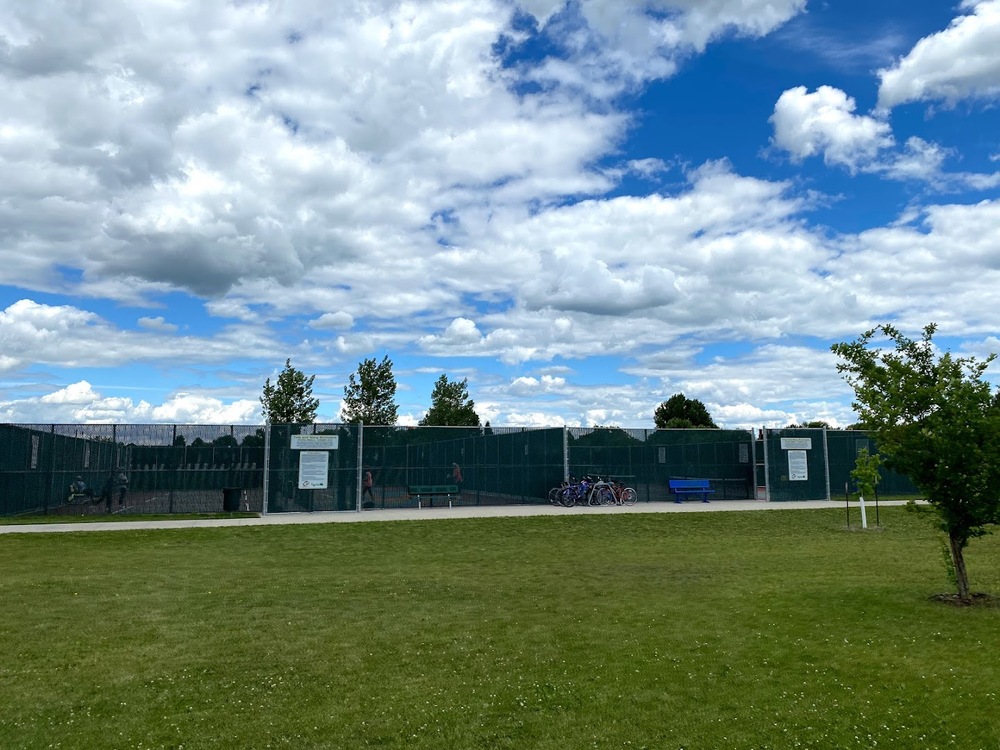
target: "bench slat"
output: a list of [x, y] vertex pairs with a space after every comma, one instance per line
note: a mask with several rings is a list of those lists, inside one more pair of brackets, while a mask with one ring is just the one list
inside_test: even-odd
[[457, 485], [412, 485], [408, 487], [408, 494], [412, 496], [415, 495], [439, 495], [458, 494], [458, 489]]

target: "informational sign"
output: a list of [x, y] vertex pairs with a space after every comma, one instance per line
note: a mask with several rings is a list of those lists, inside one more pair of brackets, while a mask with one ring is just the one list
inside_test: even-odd
[[812, 438], [780, 438], [780, 446], [782, 450], [812, 450]]
[[326, 489], [328, 485], [329, 453], [325, 451], [304, 451], [299, 454], [299, 464], [298, 489]]
[[339, 435], [291, 435], [291, 449], [296, 450], [337, 450], [339, 443]]
[[789, 481], [804, 481], [808, 480], [808, 453], [804, 450], [788, 450], [788, 475]]

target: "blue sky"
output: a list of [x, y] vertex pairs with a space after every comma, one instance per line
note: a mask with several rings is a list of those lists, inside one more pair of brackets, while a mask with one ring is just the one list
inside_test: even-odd
[[776, 0], [367, 0], [204, 3], [0, 0], [0, 366], [0, 421], [257, 423], [262, 386], [286, 361], [314, 376], [322, 421], [338, 421], [345, 381], [365, 357], [393, 360], [402, 424], [420, 420], [439, 374], [466, 379], [480, 415], [495, 425], [651, 426], [654, 407], [678, 391], [703, 401], [722, 427], [781, 426], [806, 419], [851, 424], [851, 397], [828, 347], [885, 321], [913, 334], [936, 321], [940, 346], [980, 357], [1000, 349], [996, 296], [1000, 253], [1000, 0], [957, 3]]

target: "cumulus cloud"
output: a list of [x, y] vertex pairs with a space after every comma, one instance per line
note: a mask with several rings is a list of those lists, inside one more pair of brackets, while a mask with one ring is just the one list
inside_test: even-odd
[[6, 421], [26, 423], [159, 423], [186, 424], [252, 424], [261, 422], [259, 402], [238, 399], [227, 402], [204, 395], [177, 394], [157, 407], [144, 400], [136, 401], [126, 397], [105, 397], [87, 381], [79, 381], [41, 396], [9, 401], [0, 401], [0, 413]]
[[853, 172], [875, 159], [880, 151], [894, 144], [890, 126], [885, 122], [869, 116], [854, 114], [857, 102], [840, 90], [829, 86], [822, 86], [810, 94], [803, 85], [786, 91], [779, 97], [770, 121], [774, 128], [773, 144], [786, 151], [796, 160], [821, 155], [827, 164], [842, 166]]
[[942, 190], [959, 189], [985, 190], [1000, 184], [1000, 173], [976, 173], [947, 171], [944, 161], [953, 154], [950, 150], [916, 136], [909, 137], [903, 147], [898, 148], [889, 123], [879, 117], [855, 114], [856, 101], [839, 89], [823, 85], [810, 94], [804, 86], [786, 90], [779, 99], [770, 120], [774, 130], [772, 145], [786, 152], [797, 162], [813, 157], [822, 157], [826, 164], [845, 168], [852, 173], [860, 172], [880, 175], [893, 180], [921, 182]]
[[345, 312], [342, 311], [334, 313], [326, 313], [316, 319], [309, 322], [309, 327], [319, 330], [343, 330], [351, 328], [354, 324], [354, 320], [353, 316]]
[[550, 39], [564, 47], [564, 56], [552, 57], [525, 74], [544, 85], [583, 90], [590, 96], [602, 100], [611, 100], [624, 89], [673, 75], [687, 56], [704, 51], [708, 44], [727, 35], [757, 37], [769, 34], [805, 9], [806, 0], [601, 0], [582, 0], [572, 3], [530, 0], [519, 2], [521, 9], [533, 15]]
[[1000, 94], [1000, 0], [966, 0], [961, 7], [970, 12], [955, 18], [947, 29], [921, 39], [910, 52], [898, 60], [893, 66], [880, 70], [879, 106], [888, 109], [913, 101], [942, 101], [949, 106], [968, 98], [995, 100]]
[[[300, 0], [278, 3], [19, 3], [0, 20], [0, 79], [9, 103], [0, 122], [0, 269], [16, 296], [0, 314], [0, 368], [7, 381], [38, 380], [34, 385], [0, 385], [0, 414], [22, 420], [255, 421], [260, 383], [289, 356], [336, 392], [357, 360], [376, 351], [501, 362], [516, 374], [469, 370], [484, 415], [503, 424], [650, 424], [653, 407], [678, 389], [719, 407], [757, 403], [760, 413], [732, 411], [731, 422], [818, 418], [800, 408], [803, 388], [827, 400], [830, 362], [807, 347], [770, 347], [775, 340], [843, 338], [885, 315], [923, 324], [930, 315], [956, 331], [1000, 329], [992, 310], [998, 240], [996, 203], [913, 206], [912, 214], [882, 229], [845, 237], [807, 223], [816, 199], [791, 181], [764, 179], [723, 160], [676, 167], [680, 180], [667, 185], [665, 161], [619, 150], [636, 114], [624, 110], [622, 93], [677, 71], [687, 58], [726, 35], [766, 35], [805, 9], [802, 0], [522, 0], [518, 3], [492, 0], [348, 0], [337, 4], [337, 23], [328, 22], [329, 4]], [[883, 116], [863, 113], [845, 92], [825, 87], [785, 91], [774, 112], [774, 145], [798, 161], [816, 158], [838, 168], [949, 187], [996, 187], [996, 176], [945, 172], [952, 149], [914, 136], [897, 144]], [[155, 363], [187, 379], [182, 391], [112, 397], [100, 375]], [[703, 353], [712, 341], [736, 342], [750, 353], [728, 360]], [[631, 196], [615, 187], [628, 176], [649, 178], [659, 192]], [[548, 46], [546, 58], [502, 54], [525, 39]], [[995, 2], [965, 6], [980, 28]], [[596, 354], [615, 371], [595, 375], [584, 367]], [[414, 423], [427, 403], [407, 403], [401, 422]], [[199, 388], [219, 376], [234, 385], [223, 393]], [[635, 383], [584, 387], [601, 379]], [[57, 294], [74, 295], [70, 304], [52, 303]]]
[[149, 330], [160, 331], [166, 333], [172, 333], [178, 331], [178, 326], [167, 322], [161, 315], [156, 317], [143, 317], [138, 320], [139, 325], [144, 328]]
[[189, 363], [216, 362], [243, 356], [250, 350], [258, 357], [277, 356], [283, 349], [263, 331], [236, 326], [223, 329], [213, 337], [175, 336], [169, 325], [160, 323], [146, 324], [142, 333], [124, 330], [95, 314], [69, 305], [47, 305], [23, 298], [0, 312], [0, 340], [10, 369], [39, 365], [66, 367], [111, 367], [128, 362], [160, 361], [167, 351], [173, 358]]

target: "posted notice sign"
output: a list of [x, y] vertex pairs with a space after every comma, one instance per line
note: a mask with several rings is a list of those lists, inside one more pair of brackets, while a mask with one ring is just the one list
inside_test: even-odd
[[812, 438], [780, 438], [780, 447], [784, 450], [812, 450]]
[[296, 450], [337, 450], [339, 443], [339, 435], [291, 435], [291, 449]]
[[788, 456], [788, 475], [789, 481], [804, 481], [808, 480], [808, 455], [806, 450], [789, 450], [787, 454]]
[[325, 451], [302, 451], [299, 455], [299, 464], [298, 489], [326, 489], [328, 485], [329, 453]]

